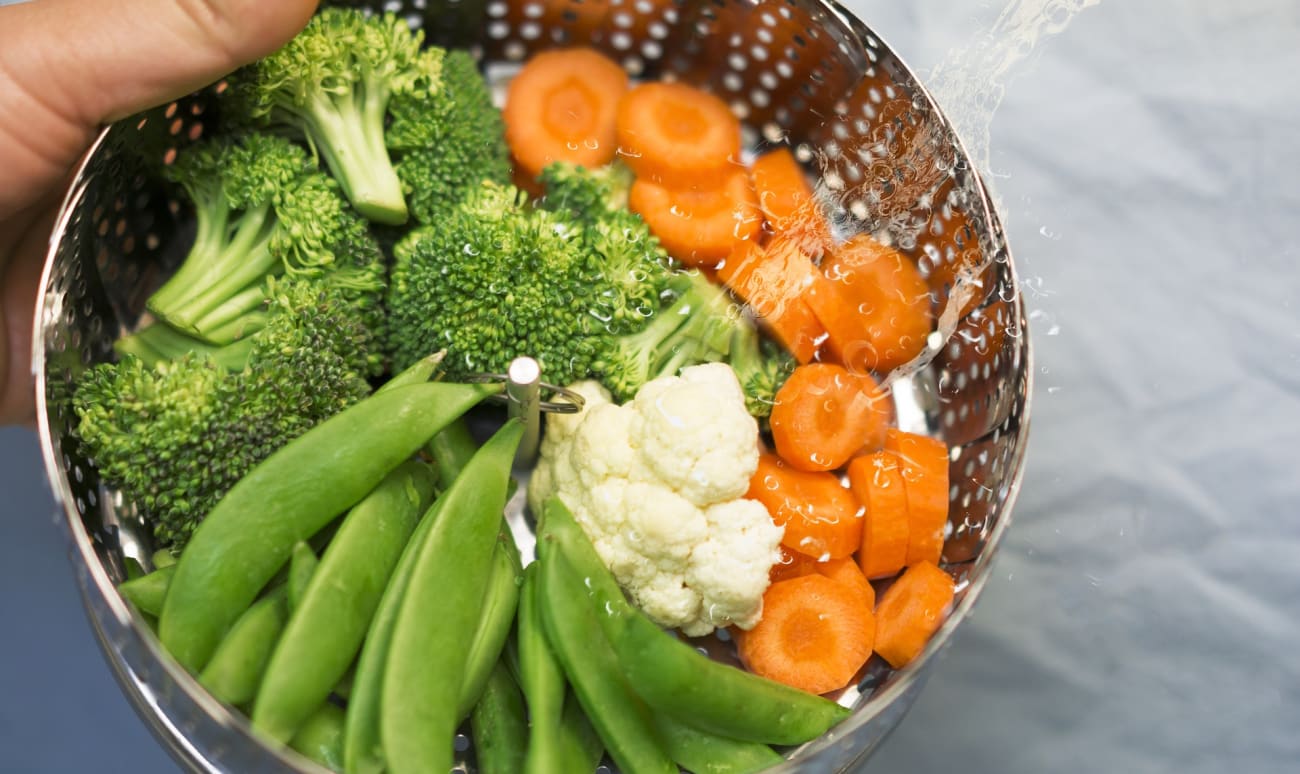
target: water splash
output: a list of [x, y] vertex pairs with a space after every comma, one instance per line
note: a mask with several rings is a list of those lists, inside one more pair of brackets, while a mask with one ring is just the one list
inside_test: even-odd
[[1101, 0], [1010, 0], [988, 29], [978, 29], [964, 47], [952, 49], [923, 80], [965, 143], [970, 157], [986, 180], [993, 176], [990, 160], [990, 128], [994, 114], [1004, 98], [1008, 77], [1024, 62], [1037, 52], [1044, 39], [1063, 32], [1074, 17], [1086, 8], [1098, 5]]

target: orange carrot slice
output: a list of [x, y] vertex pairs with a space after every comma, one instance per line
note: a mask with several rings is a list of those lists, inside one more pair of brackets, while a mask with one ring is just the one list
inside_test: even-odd
[[851, 493], [841, 485], [837, 477], [829, 473], [800, 471], [791, 467], [771, 453], [760, 454], [758, 467], [745, 497], [762, 502], [776, 524], [785, 528], [782, 544], [793, 551], [819, 559], [832, 559], [850, 556], [860, 546], [862, 523], [861, 510]]
[[510, 82], [502, 114], [507, 144], [527, 180], [535, 178], [546, 165], [558, 161], [566, 161], [592, 168], [600, 166], [612, 160], [617, 150], [615, 122], [619, 101], [628, 88], [628, 75], [617, 63], [589, 47], [542, 51], [530, 58]]
[[813, 569], [818, 573], [847, 586], [860, 596], [864, 606], [869, 609], [874, 608], [876, 599], [874, 588], [863, 574], [856, 561], [851, 557], [842, 558], [813, 563]]
[[673, 186], [682, 187], [720, 173], [728, 166], [740, 162], [741, 130], [739, 121], [720, 98], [684, 83], [655, 81], [641, 84], [630, 89], [619, 102], [617, 110], [616, 131], [619, 152], [638, 178]]
[[796, 367], [775, 396], [770, 421], [776, 453], [793, 468], [806, 471], [825, 471], [839, 468], [856, 454], [881, 448], [893, 414], [889, 399], [870, 375], [853, 373], [841, 365], [830, 363], [811, 363]]
[[874, 614], [852, 587], [820, 574], [811, 574], [772, 584], [764, 594], [762, 619], [749, 631], [736, 630], [738, 653], [742, 662], [751, 672], [814, 694], [824, 694], [847, 686], [871, 655], [875, 637]]
[[879, 451], [872, 454], [856, 458], [850, 462], [847, 471], [851, 489], [865, 508], [862, 543], [857, 556], [860, 568], [865, 577], [873, 579], [894, 576], [906, 566], [909, 542], [909, 515], [906, 489], [897, 457], [891, 452]]
[[909, 517], [909, 533], [906, 563], [910, 565], [922, 561], [938, 562], [942, 554], [949, 502], [948, 448], [941, 440], [890, 428], [886, 433], [885, 448], [897, 456], [906, 494]]
[[865, 235], [857, 235], [828, 253], [822, 264], [823, 281], [814, 282], [806, 298], [808, 303], [829, 334], [827, 345], [836, 360], [853, 370], [884, 372], [908, 362], [922, 351], [932, 327], [929, 288], [916, 267], [907, 257]]
[[740, 169], [732, 169], [717, 186], [716, 181], [680, 188], [671, 188], [639, 176], [631, 186], [628, 205], [630, 210], [640, 215], [668, 253], [686, 265], [693, 267], [712, 267], [727, 257], [737, 243], [755, 240], [762, 229], [762, 218], [754, 192], [744, 171]]
[[917, 657], [948, 614], [954, 597], [955, 587], [953, 578], [933, 563], [921, 562], [909, 566], [903, 573], [881, 596], [875, 611], [876, 618], [875, 649], [892, 667], [901, 668]]
[[792, 551], [784, 546], [779, 546], [781, 557], [779, 561], [773, 565], [769, 572], [769, 581], [773, 583], [816, 572], [815, 566], [818, 562], [814, 558], [796, 551]]
[[788, 147], [782, 146], [758, 156], [751, 166], [750, 173], [767, 226], [774, 235], [791, 239], [806, 253], [817, 257], [832, 245], [832, 237], [829, 222], [820, 207], [805, 174]]
[[774, 241], [765, 248], [751, 240], [737, 243], [732, 252], [717, 269], [717, 277], [750, 307], [762, 326], [801, 363], [809, 363], [816, 357], [820, 341], [826, 337], [826, 331], [802, 297], [817, 276], [817, 270], [808, 257], [792, 242]]

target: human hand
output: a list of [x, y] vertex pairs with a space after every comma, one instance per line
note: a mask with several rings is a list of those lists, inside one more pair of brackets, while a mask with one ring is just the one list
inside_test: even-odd
[[53, 223], [70, 172], [103, 124], [188, 93], [277, 48], [303, 28], [316, 6], [316, 0], [36, 0], [0, 7], [0, 425], [32, 420], [34, 408], [34, 387], [29, 360], [37, 286]]

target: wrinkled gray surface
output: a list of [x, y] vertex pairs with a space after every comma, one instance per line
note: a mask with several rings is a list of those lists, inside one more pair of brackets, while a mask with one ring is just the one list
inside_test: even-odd
[[[1030, 307], [1038, 369], [1028, 469], [1012, 528], [984, 595], [908, 717], [867, 767], [867, 772], [1158, 772], [1268, 774], [1300, 767], [1300, 558], [1300, 254], [1295, 235], [1300, 213], [1300, 145], [1300, 7], [1292, 0], [1223, 3], [1207, 0], [1102, 0], [1010, 74], [1003, 103], [991, 125], [991, 164]], [[173, 768], [118, 693], [84, 622], [30, 432], [0, 429], [0, 621], [0, 770], [28, 772], [104, 771], [164, 772]], [[1003, 2], [856, 0], [849, 5], [923, 75], [997, 16]]]

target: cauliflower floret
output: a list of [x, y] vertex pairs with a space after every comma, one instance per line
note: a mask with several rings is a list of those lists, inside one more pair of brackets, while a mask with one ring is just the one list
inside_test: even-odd
[[733, 370], [724, 363], [713, 363], [685, 369], [680, 377], [667, 377], [650, 381], [638, 393], [631, 404], [636, 416], [632, 433], [641, 439], [640, 450], [644, 464], [662, 481], [700, 507], [744, 495], [757, 468], [759, 452], [757, 423], [746, 409], [743, 392]]
[[769, 583], [769, 570], [781, 559], [780, 544], [784, 529], [775, 525], [765, 507], [758, 501], [739, 499], [710, 506], [705, 512], [711, 538], [694, 549], [686, 577], [687, 584], [694, 588], [711, 591], [702, 600], [703, 611], [711, 625], [724, 625], [729, 622], [747, 630], [757, 624], [762, 612], [762, 596]]
[[685, 369], [681, 376], [652, 380], [626, 405], [613, 404], [603, 389], [588, 382], [574, 386], [589, 400], [583, 412], [562, 418], [551, 416], [529, 487], [529, 502], [536, 514], [547, 497], [557, 494], [570, 509], [602, 559], [639, 608], [661, 625], [680, 628], [691, 637], [734, 623], [750, 629], [758, 620], [771, 566], [778, 561], [782, 532], [759, 502], [741, 499], [758, 464], [758, 426], [745, 410], [744, 396], [729, 366], [714, 364]]

